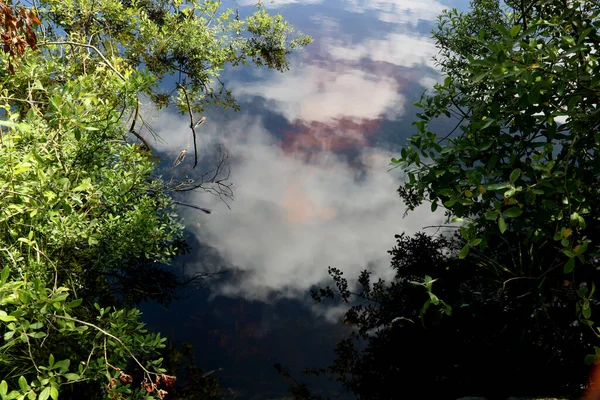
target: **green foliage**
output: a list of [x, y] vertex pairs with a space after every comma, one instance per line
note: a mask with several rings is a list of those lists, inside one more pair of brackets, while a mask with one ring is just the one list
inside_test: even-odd
[[[497, 265], [491, 265], [477, 251], [460, 260], [461, 238], [434, 237], [419, 233], [413, 236], [397, 235], [397, 245], [390, 251], [393, 276], [389, 281], [375, 280], [368, 270], [363, 271], [356, 282], [349, 281], [339, 269], [329, 268], [335, 286], [313, 291], [313, 297], [319, 301], [332, 301], [339, 307], [341, 301], [349, 306], [343, 322], [353, 328], [348, 337], [338, 343], [335, 350], [336, 358], [329, 366], [309, 369], [308, 373], [336, 380], [357, 397], [363, 399], [388, 399], [391, 392], [400, 399], [406, 391], [402, 387], [419, 387], [419, 397], [454, 399], [475, 394], [487, 398], [508, 398], [516, 393], [526, 398], [555, 397], [578, 398], [587, 379], [589, 367], [582, 362], [596, 339], [591, 335], [582, 335], [582, 326], [573, 322], [573, 299], [582, 296], [589, 300], [588, 307], [598, 309], [592, 300], [589, 288], [576, 289], [571, 285], [564, 284], [549, 291], [542, 288], [531, 288], [531, 278], [517, 277], [504, 282], [495, 267], [508, 264], [513, 256], [504, 242], [492, 243], [486, 249], [487, 256], [496, 261]], [[305, 394], [297, 398], [312, 398]], [[586, 357], [593, 362], [596, 356]]]
[[[206, 104], [217, 104], [224, 107], [237, 107], [235, 101], [218, 77], [226, 65], [247, 65], [251, 62], [280, 70], [288, 69], [287, 55], [293, 50], [304, 46], [311, 42], [310, 37], [297, 35], [287, 21], [280, 15], [270, 16], [259, 4], [256, 11], [245, 19], [239, 18], [239, 11], [231, 9], [221, 10], [222, 2], [218, 0], [173, 0], [169, 1], [151, 0], [134, 1], [124, 0], [77, 1], [73, 0], [45, 0], [39, 3], [41, 15], [59, 27], [66, 29], [72, 41], [94, 45], [114, 63], [121, 63], [135, 68], [144, 67], [144, 74], [153, 77], [144, 85], [136, 85], [136, 91], [147, 94], [161, 107], [175, 102], [182, 111], [187, 111], [187, 103], [181, 90], [172, 98], [173, 91], [176, 87], [159, 89], [156, 84], [165, 76], [178, 74], [178, 83], [187, 89], [194, 112], [201, 112]], [[80, 66], [81, 70], [90, 70], [98, 60], [98, 55], [83, 48], [72, 50], [85, 55], [85, 62]]]
[[[121, 399], [163, 398], [176, 380], [165, 372], [160, 351], [166, 346], [160, 335], [148, 333], [140, 322], [140, 312], [131, 306], [149, 298], [168, 303], [179, 284], [174, 274], [165, 267], [187, 248], [183, 238], [183, 228], [171, 198], [172, 188], [155, 175], [156, 160], [138, 130], [140, 99], [149, 95], [159, 107], [174, 102], [184, 111], [201, 111], [207, 103], [235, 107], [235, 102], [224, 88], [214, 89], [219, 73], [228, 64], [255, 63], [284, 71], [289, 52], [310, 42], [307, 37], [292, 37], [293, 29], [279, 16], [272, 17], [260, 8], [246, 20], [240, 20], [232, 9], [219, 13], [220, 1], [38, 1], [35, 9], [42, 27], [32, 36], [36, 16], [29, 11], [20, 14], [29, 21], [24, 29], [7, 31], [9, 23], [0, 27], [14, 36], [20, 47], [2, 54], [0, 73], [0, 319], [0, 399], [92, 398]], [[180, 86], [191, 100], [185, 101], [159, 91], [159, 80], [177, 72]], [[143, 146], [127, 141], [129, 133], [143, 141]]]
[[[571, 1], [567, 7], [560, 1], [539, 1], [501, 4], [486, 0], [473, 2], [471, 12], [446, 11], [440, 18], [438, 30], [434, 33], [440, 53], [437, 61], [446, 75], [444, 82], [436, 86], [434, 94], [424, 96], [418, 104], [423, 109], [414, 125], [417, 130], [396, 162], [406, 170], [409, 179], [398, 191], [411, 208], [425, 201], [431, 202], [433, 210], [443, 204], [450, 217], [465, 222], [460, 234], [467, 243], [462, 256], [475, 249], [480, 254], [497, 241], [507, 241], [514, 260], [498, 270], [502, 279], [529, 278], [532, 288], [541, 287], [548, 291], [561, 287], [565, 278], [577, 288], [593, 287], [600, 243], [598, 215], [593, 212], [600, 207], [600, 164], [597, 159], [600, 137], [597, 128], [600, 116], [597, 105], [600, 86], [600, 66], [596, 54], [600, 46], [600, 10], [596, 2]], [[441, 135], [430, 130], [431, 122], [441, 116], [454, 117], [456, 129]], [[582, 324], [592, 326], [590, 303], [593, 299], [579, 296], [577, 314]]]

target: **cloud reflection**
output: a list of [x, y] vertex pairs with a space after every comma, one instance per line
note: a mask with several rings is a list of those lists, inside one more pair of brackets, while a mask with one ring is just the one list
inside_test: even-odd
[[[271, 8], [275, 8], [283, 6], [290, 4], [298, 3], [303, 5], [316, 4], [320, 4], [324, 0], [267, 0], [262, 3], [267, 7]], [[259, 0], [239, 0], [239, 5], [244, 6], [251, 6], [259, 3]]]
[[[422, 67], [434, 67], [431, 59], [436, 48], [428, 37], [398, 32], [370, 38], [354, 43], [334, 28], [342, 23], [328, 16], [323, 23], [327, 38], [315, 37], [315, 44], [294, 61], [292, 70], [285, 73], [257, 72], [253, 82], [230, 80], [234, 95], [243, 102], [263, 98], [270, 115], [281, 115], [287, 122], [276, 132], [267, 130], [261, 118], [240, 114], [233, 119], [211, 115], [201, 128], [199, 148], [211, 148], [214, 142], [222, 143], [230, 152], [236, 200], [229, 211], [217, 198], [199, 192], [190, 194], [185, 202], [213, 209], [214, 213], [208, 216], [183, 208], [182, 214], [188, 222], [201, 220], [200, 227], [190, 224], [201, 242], [216, 249], [237, 272], [232, 279], [214, 288], [216, 293], [254, 300], [270, 301], [274, 297], [304, 297], [309, 288], [326, 280], [328, 266], [340, 267], [350, 279], [368, 266], [378, 276], [388, 279], [390, 274], [388, 250], [394, 245], [394, 234], [405, 231], [411, 233], [441, 220], [442, 216], [421, 208], [403, 219], [404, 208], [396, 192], [401, 176], [387, 171], [392, 152], [372, 147], [383, 121], [402, 120], [408, 100], [402, 89], [431, 79]], [[375, 11], [391, 21], [410, 25], [422, 20], [433, 20], [441, 11], [442, 5], [436, 1], [366, 0], [344, 0], [345, 10], [355, 12]], [[184, 119], [164, 112], [158, 119], [157, 130], [168, 142], [154, 144], [174, 158], [184, 148], [190, 149], [191, 134]], [[177, 167], [183, 177], [190, 172], [191, 164], [187, 161]], [[342, 310], [332, 309], [325, 314], [332, 318]], [[278, 0], [275, 5], [291, 4], [295, 0]], [[303, 5], [320, 1], [297, 1]]]
[[[215, 288], [221, 294], [265, 301], [276, 295], [286, 297], [304, 296], [308, 288], [323, 281], [327, 276], [327, 265], [343, 268], [350, 278], [366, 267], [374, 268], [381, 277], [390, 274], [388, 251], [394, 243], [394, 234], [403, 231], [415, 232], [424, 225], [435, 223], [440, 218], [426, 210], [417, 211], [402, 219], [404, 209], [395, 192], [399, 178], [386, 170], [392, 153], [377, 149], [364, 149], [359, 157], [361, 168], [356, 168], [344, 157], [328, 151], [314, 153], [307, 157], [284, 152], [280, 141], [264, 129], [260, 118], [244, 116], [229, 122], [208, 120], [203, 126], [203, 137], [222, 141], [232, 154], [232, 178], [236, 185], [236, 199], [229, 211], [217, 198], [194, 192], [187, 201], [214, 209], [216, 214], [206, 217], [189, 210], [181, 210], [187, 222], [203, 218], [201, 228], [194, 230], [200, 241], [217, 249], [227, 262], [242, 273], [242, 278]], [[169, 136], [187, 136], [185, 123], [181, 122], [181, 131], [170, 130]], [[190, 168], [190, 163], [182, 163], [181, 168]], [[162, 150], [173, 151], [177, 149], [163, 147]]]
[[273, 110], [282, 114], [290, 121], [299, 120], [309, 122], [314, 121], [326, 123], [342, 118], [365, 119], [377, 119], [384, 116], [393, 119], [402, 113], [405, 98], [399, 91], [399, 87], [396, 81], [390, 77], [378, 75], [340, 64], [336, 67], [317, 65], [304, 64], [295, 66], [293, 70], [286, 73], [270, 76], [268, 80], [263, 80], [249, 84], [237, 83], [234, 93], [244, 96], [258, 96], [268, 99]]
[[341, 60], [349, 60], [358, 61], [362, 59], [368, 59], [374, 61], [388, 62], [397, 66], [412, 67], [419, 67], [424, 65], [434, 69], [435, 67], [432, 57], [437, 54], [437, 50], [433, 41], [429, 37], [418, 35], [410, 35], [398, 33], [392, 33], [381, 39], [371, 38], [351, 47], [340, 45], [340, 43], [333, 42], [328, 45], [328, 50], [332, 57]]
[[439, 2], [434, 0], [344, 0], [346, 10], [359, 13], [372, 12], [376, 12], [378, 19], [384, 22], [403, 24], [417, 25], [419, 21], [432, 21], [436, 19], [446, 7]]

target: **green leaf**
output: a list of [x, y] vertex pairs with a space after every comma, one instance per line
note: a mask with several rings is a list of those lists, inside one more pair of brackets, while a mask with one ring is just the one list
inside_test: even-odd
[[489, 140], [481, 144], [478, 148], [479, 151], [483, 151], [487, 150], [491, 147], [494, 142], [493, 140]]
[[573, 258], [571, 258], [565, 263], [564, 268], [564, 273], [571, 273], [574, 269], [575, 263], [575, 259]]
[[507, 227], [505, 220], [500, 216], [498, 219], [498, 226], [501, 234], [502, 234], [506, 231]]
[[80, 380], [81, 378], [81, 376], [77, 374], [73, 373], [67, 373], [63, 376], [69, 381], [73, 381]]
[[468, 254], [470, 249], [470, 245], [468, 244], [466, 244], [461, 250], [459, 254], [459, 259], [464, 259]]
[[584, 244], [578, 245], [573, 249], [573, 251], [575, 256], [579, 256], [586, 252], [588, 245], [588, 243], [590, 242], [586, 241], [582, 243]]
[[0, 274], [0, 284], [4, 285], [7, 281], [8, 278], [10, 274], [10, 269], [7, 264], [2, 270]]
[[[591, 316], [592, 312], [590, 307], [589, 306], [589, 301], [585, 300], [587, 301], [584, 301], [584, 306], [582, 309], [582, 314], [585, 319], [589, 319]], [[586, 306], [587, 304], [587, 308]]]
[[8, 385], [6, 381], [4, 380], [3, 379], [0, 383], [0, 394], [3, 398], [7, 393], [8, 389]]
[[487, 211], [485, 215], [486, 220], [494, 221], [497, 220], [499, 213], [496, 211]]
[[493, 169], [495, 166], [497, 162], [499, 157], [497, 153], [494, 153], [488, 162], [487, 167], [488, 171]]
[[452, 307], [450, 305], [446, 304], [445, 304], [443, 312], [448, 316], [451, 316], [452, 314]]
[[584, 361], [586, 365], [590, 365], [594, 364], [597, 358], [596, 354], [590, 354], [585, 356]]
[[431, 292], [428, 292], [429, 294], [430, 299], [432, 304], [436, 305], [439, 304], [439, 299], [436, 295]]
[[450, 189], [443, 189], [438, 192], [439, 195], [444, 196], [451, 197], [455, 195], [456, 193], [454, 190]]
[[33, 330], [42, 328], [43, 327], [43, 323], [38, 321], [39, 322], [37, 322], [30, 324], [29, 328]]
[[515, 218], [521, 215], [522, 213], [522, 209], [519, 207], [513, 207], [506, 210], [502, 213], [503, 216], [511, 218]]
[[576, 292], [578, 296], [584, 298], [588, 291], [588, 288], [586, 287], [581, 287], [583, 288], [579, 288]]
[[40, 394], [38, 398], [38, 400], [46, 400], [48, 399], [50, 395], [51, 389], [50, 387], [45, 387]]
[[577, 42], [578, 45], [582, 43], [585, 39], [592, 31], [596, 29], [595, 27], [591, 27], [586, 29], [579, 35]]
[[20, 377], [18, 380], [18, 384], [21, 389], [21, 390], [26, 391], [29, 389], [29, 385], [28, 385], [27, 381], [24, 376], [20, 376]]
[[82, 299], [76, 299], [68, 303], [67, 307], [70, 308], [75, 308], [79, 306], [82, 302]]
[[456, 200], [452, 199], [453, 200], [449, 200], [443, 203], [445, 207], [449, 208], [454, 206], [456, 202]]
[[521, 30], [521, 25], [518, 24], [518, 25], [513, 26], [510, 30], [510, 36], [515, 37], [518, 35]]
[[50, 395], [53, 400], [58, 400], [59, 393], [55, 383], [50, 387]]
[[575, 257], [575, 255], [571, 249], [561, 249], [560, 251], [566, 255], [571, 259]]
[[487, 72], [480, 73], [474, 76], [471, 81], [475, 84], [480, 82], [489, 75], [489, 72], [485, 71]]
[[17, 321], [17, 320], [14, 316], [8, 315], [7, 314], [5, 311], [1, 311], [0, 309], [0, 321], [4, 322], [8, 322]]
[[483, 187], [487, 190], [495, 191], [507, 188], [511, 187], [510, 186], [509, 184], [488, 184]]
[[510, 175], [510, 181], [513, 185], [519, 177], [520, 177], [522, 172], [521, 171], [518, 167], [517, 169], [513, 170]]
[[63, 373], [67, 371], [70, 365], [70, 360], [68, 359], [64, 359], [66, 360], [62, 360], [56, 363], [54, 366], [55, 369], [59, 369], [61, 373]]
[[505, 191], [503, 195], [505, 199], [511, 198], [516, 192], [517, 191], [513, 188], [510, 189], [506, 191]]

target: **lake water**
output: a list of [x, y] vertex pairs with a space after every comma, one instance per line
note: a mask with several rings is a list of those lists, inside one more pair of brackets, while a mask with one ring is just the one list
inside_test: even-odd
[[[389, 254], [396, 233], [417, 231], [441, 221], [441, 216], [423, 208], [403, 218], [404, 208], [396, 192], [401, 177], [397, 170], [388, 171], [390, 160], [413, 131], [411, 125], [417, 110], [411, 103], [441, 78], [432, 59], [436, 50], [429, 34], [442, 10], [448, 7], [466, 8], [466, 1], [402, 0], [277, 0], [263, 3], [271, 11], [280, 13], [301, 31], [314, 37], [314, 43], [292, 57], [290, 71], [280, 73], [256, 68], [227, 70], [222, 78], [241, 105], [241, 112], [208, 111], [198, 139], [202, 164], [211, 165], [217, 148], [227, 153], [234, 199], [222, 200], [203, 191], [193, 192], [178, 200], [213, 210], [210, 215], [182, 206], [192, 252], [180, 260], [189, 273], [223, 272], [200, 287], [187, 289], [186, 297], [173, 303], [168, 309], [154, 304], [144, 305], [145, 319], [151, 329], [160, 331], [175, 341], [189, 341], [195, 346], [198, 364], [208, 370], [218, 369], [222, 385], [231, 398], [273, 399], [286, 397], [288, 384], [272, 366], [279, 362], [317, 391], [333, 396], [339, 388], [325, 382], [305, 379], [300, 372], [303, 367], [322, 366], [333, 360], [335, 343], [349, 332], [338, 321], [344, 308], [318, 306], [309, 297], [309, 288], [327, 282], [327, 266], [341, 268], [350, 279], [367, 267], [380, 277], [390, 277]], [[163, 111], [151, 123], [165, 141], [155, 143], [166, 160], [174, 160], [183, 148], [188, 150], [188, 157], [172, 171], [180, 178], [195, 176], [188, 117]], [[244, 15], [255, 0], [239, 0], [230, 3]]]

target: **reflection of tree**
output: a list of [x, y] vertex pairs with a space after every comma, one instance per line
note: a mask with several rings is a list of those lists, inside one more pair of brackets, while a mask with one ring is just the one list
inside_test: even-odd
[[166, 347], [163, 351], [164, 362], [163, 363], [169, 371], [177, 371], [179, 378], [175, 385], [170, 391], [166, 399], [171, 400], [185, 399], [192, 400], [214, 400], [222, 398], [221, 391], [216, 373], [217, 371], [211, 371], [207, 372], [196, 366], [195, 353], [193, 346], [189, 343], [183, 343], [178, 346], [169, 341]]
[[[557, 395], [578, 396], [587, 375], [587, 368], [583, 361], [592, 345], [582, 333], [585, 328], [571, 318], [576, 302], [575, 289], [566, 283], [560, 287], [532, 289], [525, 279], [510, 279], [489, 268], [493, 265], [501, 265], [516, 261], [519, 253], [499, 242], [473, 261], [458, 260], [457, 255], [460, 244], [453, 239], [418, 234], [413, 237], [397, 236], [397, 245], [390, 252], [396, 276], [392, 282], [372, 281], [369, 272], [364, 271], [358, 281], [357, 289], [342, 276], [342, 271], [330, 267], [330, 274], [335, 282], [335, 289], [328, 287], [313, 292], [314, 299], [337, 298], [354, 304], [346, 314], [345, 322], [357, 328], [348, 338], [338, 343], [336, 350], [337, 358], [329, 367], [311, 369], [312, 374], [328, 376], [342, 383], [346, 389], [362, 399], [387, 399], [402, 398], [408, 392], [418, 390], [419, 398], [456, 398], [467, 395], [483, 395], [492, 398], [505, 398], [511, 395]], [[452, 307], [451, 317], [446, 306]]]
[[178, 180], [173, 177], [167, 182], [168, 191], [172, 193], [183, 193], [195, 190], [200, 190], [213, 195], [217, 196], [229, 207], [227, 201], [233, 199], [233, 183], [228, 181], [230, 176], [231, 170], [229, 163], [229, 152], [222, 144], [218, 144], [217, 149], [214, 166], [204, 173], [197, 179], [189, 178], [183, 181]]

